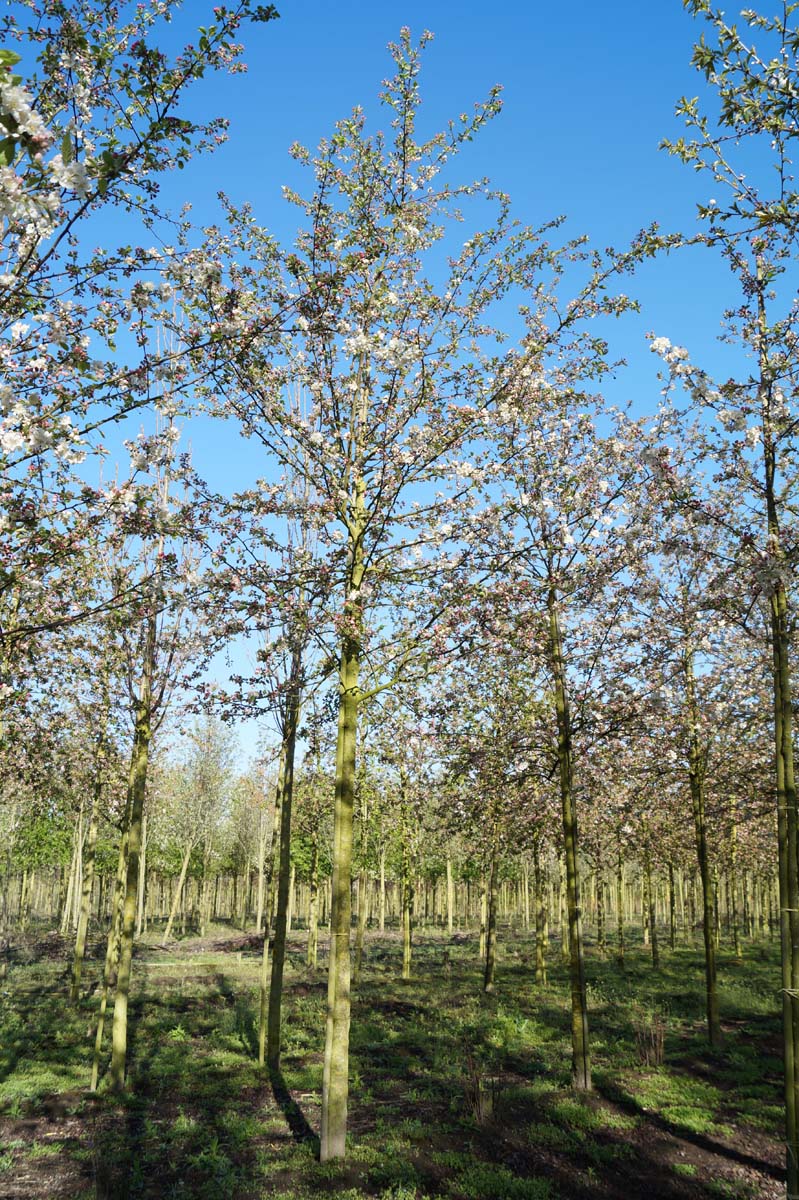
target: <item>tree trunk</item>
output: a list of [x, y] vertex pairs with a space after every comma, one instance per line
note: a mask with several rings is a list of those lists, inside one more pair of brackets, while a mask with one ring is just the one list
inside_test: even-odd
[[178, 881], [175, 889], [168, 919], [161, 944], [164, 946], [168, 943], [183, 892], [189, 865], [194, 845], [190, 843], [185, 850]]
[[699, 715], [694, 682], [693, 653], [689, 650], [685, 656], [686, 694], [689, 724], [689, 779], [693, 810], [697, 853], [703, 900], [703, 934], [705, 953], [706, 995], [706, 1013], [709, 1041], [712, 1046], [717, 1047], [722, 1043], [718, 999], [715, 938], [714, 896], [706, 837], [705, 802], [705, 763], [699, 736]]
[[277, 786], [275, 791], [274, 814], [272, 825], [271, 843], [268, 856], [268, 870], [266, 882], [266, 907], [265, 911], [261, 963], [259, 979], [259, 1004], [258, 1065], [263, 1066], [265, 1062], [267, 1033], [270, 973], [270, 938], [273, 914], [275, 905], [275, 891], [272, 885], [280, 854], [280, 834], [282, 822], [282, 802], [286, 757], [286, 742], [284, 737], [281, 747]]
[[334, 810], [333, 872], [331, 892], [330, 939], [326, 1035], [323, 1076], [322, 1119], [320, 1157], [322, 1162], [345, 1157], [348, 1103], [348, 1066], [349, 1062], [351, 882], [357, 727], [359, 688], [360, 645], [356, 637], [346, 636], [342, 642]]
[[152, 682], [155, 647], [155, 616], [149, 620], [148, 640], [139, 698], [136, 707], [134, 737], [128, 784], [130, 795], [126, 877], [120, 931], [120, 951], [112, 1029], [112, 1053], [109, 1075], [110, 1086], [114, 1090], [120, 1090], [124, 1087], [127, 1053], [128, 1007], [131, 973], [142, 831], [151, 730], [151, 710]]
[[[740, 958], [742, 954], [738, 917], [737, 893], [738, 889], [737, 860], [737, 832], [734, 820], [731, 827], [730, 870], [728, 877], [728, 912], [731, 928], [733, 943], [733, 947], [736, 958]], [[746, 928], [746, 918], [744, 914], [744, 928]]]
[[82, 896], [77, 928], [71, 978], [70, 999], [73, 1004], [78, 1002], [91, 910], [91, 901], [94, 879], [96, 848], [99, 824], [99, 809], [103, 785], [104, 757], [104, 743], [105, 729], [98, 740], [98, 747], [95, 759], [95, 777], [84, 855]]
[[485, 993], [493, 993], [495, 985], [497, 922], [499, 892], [498, 882], [499, 864], [498, 831], [495, 822], [492, 844], [488, 886], [486, 936], [486, 945], [483, 989]]
[[263, 929], [263, 918], [265, 898], [266, 860], [267, 843], [265, 813], [261, 810], [259, 822], [258, 859], [258, 876], [256, 922], [256, 933], [261, 936]]
[[267, 1034], [267, 1058], [270, 1069], [277, 1071], [280, 1065], [282, 996], [287, 932], [290, 925], [290, 911], [294, 873], [291, 861], [291, 832], [295, 747], [300, 713], [302, 656], [301, 649], [295, 647], [292, 656], [290, 683], [285, 710], [284, 743], [285, 749], [281, 809], [279, 870], [274, 944], [269, 995]]
[[386, 886], [385, 863], [385, 848], [381, 846], [380, 855], [380, 888], [379, 929], [381, 933], [385, 933], [386, 909]]
[[147, 817], [145, 812], [143, 817], [142, 828], [142, 841], [137, 894], [137, 912], [135, 934], [137, 940], [141, 937], [145, 921], [145, 901], [147, 862], [146, 858], [147, 852]]
[[535, 974], [536, 984], [545, 985], [547, 981], [546, 970], [546, 919], [544, 875], [540, 858], [540, 842], [536, 836], [533, 846], [534, 906], [535, 934]]
[[479, 900], [480, 910], [480, 927], [479, 950], [481, 961], [485, 962], [487, 947], [487, 928], [488, 906], [488, 880], [485, 870], [480, 879]]
[[315, 969], [317, 965], [318, 945], [318, 833], [314, 830], [311, 849], [309, 893], [308, 924], [307, 965]]
[[[118, 948], [127, 864], [127, 832], [129, 825], [129, 817], [126, 810], [120, 835], [117, 870], [112, 894], [110, 920], [104, 964], [91, 1074], [90, 1091], [96, 1091], [98, 1083], [108, 997], [113, 971], [118, 958]], [[129, 808], [131, 799], [128, 794], [125, 810]]]
[[792, 721], [792, 694], [789, 664], [789, 640], [786, 597], [781, 586], [771, 599], [771, 620], [774, 666], [775, 753], [778, 824], [779, 907], [782, 972], [783, 1030], [788, 1188], [788, 1197], [799, 1196], [799, 911], [799, 870], [797, 864], [797, 805], [794, 769]]
[[652, 967], [657, 970], [660, 964], [656, 917], [656, 894], [653, 885], [651, 863], [651, 854], [647, 843], [644, 852], [644, 858], [646, 885], [646, 894], [648, 922], [650, 933]]
[[605, 919], [605, 900], [604, 881], [599, 871], [596, 872], [596, 913], [597, 935], [597, 950], [600, 957], [604, 958], [606, 954]]
[[82, 853], [83, 812], [81, 804], [78, 820], [73, 837], [73, 845], [66, 893], [64, 899], [60, 930], [61, 937], [65, 937], [70, 926], [74, 907], [74, 901], [78, 886], [79, 863]]
[[400, 804], [402, 839], [401, 878], [401, 892], [403, 951], [402, 980], [410, 980], [411, 974], [413, 914], [414, 908], [413, 858], [410, 840], [410, 817], [407, 807], [407, 779], [404, 769], [400, 770]]
[[566, 892], [569, 932], [570, 989], [571, 993], [572, 1071], [573, 1086], [579, 1090], [591, 1090], [592, 1085], [590, 1063], [586, 985], [582, 942], [578, 856], [578, 834], [575, 801], [573, 791], [572, 734], [561, 639], [559, 613], [555, 590], [551, 587], [548, 598], [550, 666], [553, 674], [558, 738], [558, 758], [566, 868]]
[[558, 899], [558, 923], [559, 927], [561, 960], [567, 965], [570, 960], [568, 928], [567, 916], [568, 908], [566, 895], [567, 885], [567, 876], [565, 860], [565, 855], [559, 862]]
[[296, 868], [292, 863], [289, 885], [286, 922], [287, 932], [291, 932], [293, 926], [294, 910], [296, 898]]
[[451, 856], [447, 852], [446, 859], [446, 892], [447, 914], [447, 932], [451, 937], [453, 933], [454, 913], [454, 888], [452, 862]]
[[355, 982], [359, 981], [362, 964], [364, 940], [368, 908], [368, 876], [366, 870], [362, 869], [358, 874], [357, 889], [358, 905], [357, 909], [354, 978]]

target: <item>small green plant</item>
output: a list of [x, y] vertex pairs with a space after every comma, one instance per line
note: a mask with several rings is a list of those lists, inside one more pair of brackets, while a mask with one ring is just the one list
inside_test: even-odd
[[584, 1130], [592, 1130], [603, 1124], [601, 1118], [595, 1113], [591, 1107], [577, 1099], [568, 1096], [551, 1104], [551, 1111], [552, 1115], [573, 1129]]
[[661, 1012], [636, 1005], [632, 1011], [632, 1022], [639, 1062], [648, 1067], [662, 1066], [664, 1060], [664, 1049], [666, 1026], [666, 1019]]
[[456, 1188], [471, 1200], [550, 1200], [552, 1194], [549, 1182], [541, 1179], [516, 1177], [508, 1168], [488, 1163], [476, 1163], [457, 1175], [455, 1182]]

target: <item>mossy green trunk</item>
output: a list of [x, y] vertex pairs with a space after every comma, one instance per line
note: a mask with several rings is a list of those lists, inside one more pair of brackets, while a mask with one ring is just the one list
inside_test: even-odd
[[280, 853], [280, 832], [282, 804], [283, 780], [285, 765], [285, 739], [281, 748], [275, 799], [271, 838], [268, 854], [268, 862], [266, 886], [266, 908], [264, 916], [262, 951], [259, 979], [259, 1006], [258, 1061], [260, 1067], [265, 1064], [268, 1014], [269, 988], [270, 939], [275, 898], [273, 883], [278, 857]]
[[142, 833], [142, 842], [140, 859], [137, 898], [137, 911], [135, 931], [135, 936], [138, 940], [146, 928], [147, 859], [147, 816], [146, 811], [143, 818]]
[[91, 1074], [90, 1091], [96, 1091], [99, 1079], [100, 1060], [104, 1035], [108, 997], [113, 973], [118, 959], [119, 941], [127, 863], [127, 843], [129, 823], [128, 809], [132, 800], [128, 794], [121, 832], [116, 876], [112, 894], [110, 920], [103, 971]]
[[308, 936], [306, 961], [308, 966], [315, 969], [317, 965], [318, 944], [318, 832], [314, 828], [311, 845], [308, 916]]
[[707, 842], [705, 807], [705, 760], [699, 734], [699, 715], [694, 676], [693, 653], [688, 651], [684, 663], [689, 726], [688, 764], [698, 862], [703, 902], [703, 937], [705, 953], [706, 995], [706, 1014], [709, 1042], [714, 1047], [721, 1045], [721, 1035], [717, 983], [714, 891]]
[[488, 878], [485, 872], [481, 876], [480, 882], [479, 897], [480, 930], [479, 943], [479, 952], [481, 961], [485, 961], [487, 946], [488, 890]]
[[492, 840], [491, 855], [488, 882], [486, 936], [486, 945], [483, 987], [484, 992], [489, 993], [493, 992], [495, 986], [497, 923], [499, 892], [498, 880], [499, 866], [498, 832], [495, 824]]
[[559, 862], [558, 899], [558, 923], [559, 927], [561, 960], [565, 964], [569, 963], [568, 909], [566, 894], [567, 886], [567, 875], [565, 857], [560, 857]]
[[791, 682], [789, 670], [789, 640], [785, 594], [781, 589], [771, 600], [772, 637], [773, 641], [776, 782], [778, 814], [780, 939], [781, 943], [783, 1013], [783, 1050], [784, 1062], [788, 1191], [789, 1198], [799, 1195], [799, 1013], [799, 882], [797, 871], [797, 813], [793, 755]]
[[449, 852], [446, 857], [446, 892], [447, 914], [447, 930], [450, 937], [453, 933], [454, 915], [454, 888], [452, 862]]
[[290, 851], [295, 750], [301, 699], [300, 694], [301, 652], [296, 648], [292, 656], [291, 685], [287, 696], [284, 731], [284, 763], [280, 826], [280, 847], [277, 904], [268, 1009], [267, 1032], [267, 1059], [271, 1070], [278, 1070], [280, 1062], [282, 996], [287, 934], [293, 877]]
[[103, 787], [105, 766], [105, 727], [99, 735], [95, 763], [95, 774], [91, 807], [84, 851], [82, 892], [81, 903], [76, 935], [71, 978], [70, 999], [72, 1003], [76, 1003], [80, 993], [80, 985], [91, 912], [91, 900], [95, 874], [95, 861], [99, 822], [99, 810]]
[[582, 942], [578, 856], [578, 833], [575, 800], [573, 790], [572, 733], [564, 664], [557, 597], [553, 587], [548, 594], [549, 639], [550, 666], [554, 687], [558, 742], [558, 760], [566, 872], [566, 897], [568, 917], [572, 1052], [572, 1085], [579, 1090], [590, 1090], [592, 1086], [590, 1063], [586, 985]]
[[350, 1008], [350, 947], [353, 816], [356, 769], [357, 722], [359, 691], [360, 646], [358, 639], [348, 636], [342, 640], [334, 812], [333, 870], [332, 876], [327, 1020], [323, 1080], [322, 1117], [320, 1152], [321, 1162], [344, 1157], [346, 1150]]
[[541, 860], [539, 839], [537, 837], [533, 844], [534, 902], [535, 942], [535, 979], [538, 984], [546, 985], [546, 939], [547, 933], [546, 924], [545, 889], [544, 871], [542, 867]]
[[152, 619], [139, 697], [135, 713], [134, 738], [128, 785], [130, 796], [126, 878], [122, 906], [120, 937], [120, 950], [112, 1028], [112, 1051], [108, 1083], [113, 1090], [122, 1090], [125, 1080], [128, 1027], [128, 1010], [138, 890], [139, 868], [147, 774], [151, 736], [151, 704], [155, 627]]

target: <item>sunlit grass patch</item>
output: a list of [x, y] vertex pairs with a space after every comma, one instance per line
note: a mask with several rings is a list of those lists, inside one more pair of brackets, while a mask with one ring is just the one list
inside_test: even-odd
[[520, 1178], [506, 1168], [496, 1164], [476, 1163], [457, 1174], [450, 1184], [451, 1193], [466, 1200], [551, 1200], [553, 1193], [551, 1185], [547, 1180], [534, 1178]]
[[550, 1104], [548, 1108], [551, 1117], [573, 1129], [582, 1130], [592, 1130], [600, 1127], [603, 1123], [601, 1119], [589, 1104], [575, 1096], [576, 1097], [565, 1097]]
[[64, 1142], [57, 1139], [53, 1139], [48, 1141], [34, 1141], [27, 1146], [25, 1152], [27, 1158], [34, 1160], [59, 1156], [64, 1151]]
[[28, 1061], [0, 1082], [0, 1109], [14, 1116], [34, 1108], [43, 1097], [85, 1088], [88, 1082], [89, 1067], [87, 1061], [83, 1064], [75, 1062], [62, 1064]]
[[725, 1128], [717, 1119], [717, 1113], [722, 1100], [722, 1095], [719, 1089], [703, 1080], [683, 1075], [677, 1075], [665, 1068], [628, 1078], [627, 1085], [632, 1095], [644, 1112], [650, 1111], [662, 1115], [665, 1120], [698, 1134], [725, 1132]]

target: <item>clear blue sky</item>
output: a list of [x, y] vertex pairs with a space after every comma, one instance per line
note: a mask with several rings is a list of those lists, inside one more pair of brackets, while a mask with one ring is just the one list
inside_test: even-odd
[[[663, 230], [695, 230], [695, 201], [708, 198], [706, 183], [658, 148], [660, 140], [683, 130], [673, 113], [679, 97], [702, 92], [702, 80], [690, 65], [691, 49], [704, 25], [686, 14], [680, 1], [576, 0], [567, 5], [512, 0], [492, 7], [469, 0], [339, 2], [280, 3], [281, 19], [245, 31], [247, 75], [209, 79], [193, 94], [192, 113], [223, 114], [231, 120], [228, 145], [168, 180], [163, 192], [175, 206], [191, 199], [198, 221], [217, 219], [216, 192], [221, 187], [236, 201], [252, 201], [258, 219], [284, 241], [294, 236], [298, 212], [281, 198], [281, 184], [308, 185], [311, 179], [290, 160], [287, 149], [296, 139], [312, 148], [358, 103], [378, 127], [387, 124], [376, 99], [381, 80], [392, 71], [386, 45], [407, 24], [415, 35], [428, 27], [436, 37], [425, 53], [422, 90], [430, 132], [486, 96], [492, 84], [503, 84], [504, 109], [457, 162], [464, 179], [484, 174], [511, 196], [518, 218], [533, 225], [564, 213], [570, 234], [587, 233], [594, 245], [624, 247], [641, 227], [658, 220]], [[638, 411], [651, 411], [657, 400], [656, 365], [643, 337], [647, 329], [702, 350], [711, 368], [718, 356], [715, 340], [729, 282], [725, 269], [706, 254], [692, 260], [685, 254], [650, 265], [625, 289], [642, 300], [642, 315], [626, 319], [614, 333], [613, 355], [627, 357], [630, 367], [614, 386], [614, 400], [632, 399]], [[206, 6], [194, 0], [178, 12], [172, 33], [187, 38]], [[218, 459], [220, 486], [227, 465]], [[204, 440], [198, 428], [198, 454]]]
[[[356, 105], [362, 105], [375, 128], [387, 124], [376, 100], [381, 81], [393, 68], [386, 46], [405, 24], [417, 35], [427, 27], [436, 37], [426, 51], [422, 90], [430, 133], [486, 95], [493, 84], [503, 84], [504, 111], [458, 161], [464, 179], [485, 175], [511, 196], [518, 218], [533, 225], [565, 213], [570, 234], [587, 233], [594, 245], [624, 247], [638, 230], [656, 219], [664, 230], [695, 230], [695, 201], [709, 199], [706, 183], [657, 148], [661, 138], [681, 132], [673, 111], [681, 95], [702, 93], [702, 81], [690, 65], [692, 46], [703, 27], [686, 14], [679, 0], [610, 0], [574, 0], [569, 4], [509, 1], [491, 6], [471, 0], [381, 0], [372, 4], [350, 0], [283, 0], [280, 20], [245, 31], [247, 75], [207, 79], [194, 93], [191, 114], [224, 115], [231, 119], [228, 145], [165, 181], [163, 196], [176, 208], [190, 199], [199, 223], [217, 219], [216, 191], [222, 187], [235, 201], [251, 201], [259, 220], [285, 242], [294, 234], [298, 211], [282, 200], [281, 184], [303, 185], [287, 149], [295, 139], [313, 148]], [[614, 332], [613, 356], [625, 356], [630, 365], [611, 386], [615, 401], [630, 399], [639, 413], [652, 412], [658, 401], [657, 365], [643, 335], [649, 330], [688, 346], [711, 369], [721, 356], [715, 341], [731, 284], [725, 269], [708, 256], [681, 256], [651, 264], [625, 290], [641, 298], [643, 314], [625, 319]], [[269, 471], [256, 445], [202, 421], [188, 428], [197, 467], [215, 487], [231, 489]], [[191, 0], [176, 15], [170, 36], [189, 41], [207, 6]], [[250, 728], [241, 739], [249, 752], [255, 737]]]
[[[248, 33], [248, 77], [216, 81], [203, 91], [232, 121], [230, 145], [212, 161], [211, 182], [222, 179], [230, 192], [252, 199], [265, 217], [281, 223], [279, 187], [288, 173], [287, 147], [296, 139], [312, 146], [358, 103], [373, 113], [378, 85], [391, 68], [385, 46], [407, 24], [415, 35], [429, 27], [436, 39], [426, 52], [423, 91], [431, 128], [472, 105], [496, 82], [504, 86], [505, 112], [473, 148], [473, 170], [487, 174], [512, 195], [521, 212], [533, 222], [563, 211], [602, 241], [625, 236], [650, 217], [667, 220], [687, 187], [678, 168], [656, 151], [659, 139], [676, 128], [672, 115], [679, 95], [698, 91], [699, 78], [688, 64], [696, 27], [678, 0], [642, 4], [633, 0], [575, 0], [567, 5], [509, 2], [488, 7], [475, 1], [418, 3], [389, 0], [374, 4], [309, 0], [281, 5], [281, 19]], [[184, 8], [179, 25], [187, 26], [198, 4]]]

